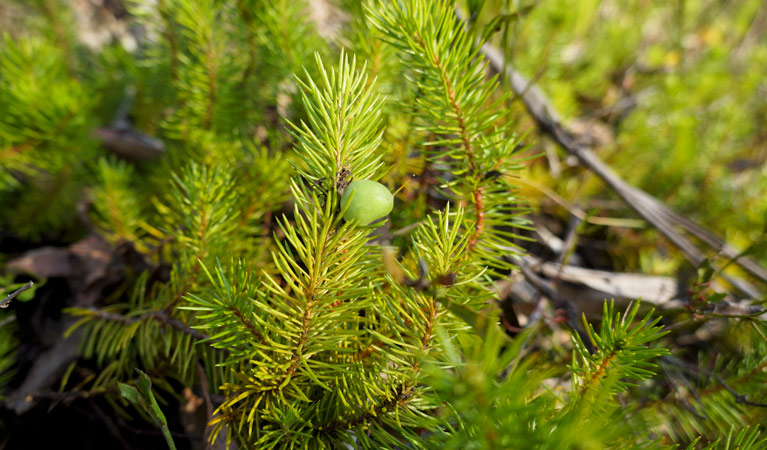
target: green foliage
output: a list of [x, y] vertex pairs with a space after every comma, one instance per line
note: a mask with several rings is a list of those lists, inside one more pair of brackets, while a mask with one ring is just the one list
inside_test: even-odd
[[462, 448], [532, 448], [545, 442], [547, 433], [552, 430], [548, 425], [540, 427], [533, 423], [539, 418], [549, 418], [555, 411], [555, 397], [537, 391], [546, 374], [538, 372], [531, 376], [530, 369], [534, 363], [533, 359], [522, 360], [522, 347], [528, 336], [518, 336], [511, 345], [504, 334], [497, 327], [491, 327], [483, 340], [475, 338], [457, 348], [450, 336], [440, 327], [436, 330], [447, 356], [445, 364], [428, 367], [429, 378], [428, 382], [437, 396], [445, 400], [454, 399], [442, 414], [447, 415], [456, 428], [449, 433], [443, 433], [430, 437], [430, 447], [435, 448], [457, 449]]
[[[445, 347], [446, 363], [430, 367], [428, 383], [446, 405], [443, 414], [455, 428], [448, 433], [440, 433], [429, 437], [429, 448], [553, 448], [562, 449], [595, 448], [666, 448], [647, 437], [641, 428], [631, 429], [620, 415], [619, 400], [613, 393], [626, 385], [620, 379], [625, 375], [640, 373], [643, 378], [654, 376], [647, 362], [653, 357], [646, 352], [647, 359], [624, 357], [622, 365], [602, 357], [602, 370], [605, 374], [575, 381], [568, 392], [546, 388], [561, 381], [562, 369], [542, 366], [535, 351], [530, 349], [530, 340], [538, 330], [528, 329], [511, 342], [498, 327], [490, 327], [483, 339], [474, 337], [456, 345], [450, 341], [458, 341], [439, 328], [437, 333]], [[619, 321], [606, 320], [599, 334], [607, 339], [623, 334], [627, 327]], [[635, 328], [635, 335], [630, 338], [634, 344], [656, 339], [661, 336], [640, 322]], [[624, 317], [629, 318], [636, 312], [636, 307], [629, 307]], [[585, 373], [583, 368], [574, 368], [573, 375]], [[612, 313], [612, 308], [605, 304], [606, 312]], [[663, 353], [662, 349], [654, 353], [656, 357]], [[572, 336], [578, 349], [577, 335]], [[588, 356], [596, 361], [598, 354]]]
[[[650, 348], [646, 344], [666, 334], [661, 327], [655, 325], [660, 321], [659, 317], [652, 320], [652, 311], [648, 312], [644, 318], [635, 323], [633, 323], [640, 306], [639, 301], [630, 306], [624, 315], [614, 313], [614, 302], [604, 304], [600, 333], [596, 333], [592, 325], [584, 322], [591, 343], [596, 352], [590, 352], [578, 334], [573, 332], [574, 352], [572, 369], [574, 378], [573, 385], [579, 395], [586, 396], [588, 390], [596, 388], [612, 389], [616, 392], [623, 392], [631, 384], [625, 380], [641, 381], [653, 376], [652, 368], [656, 367], [652, 360], [669, 352], [665, 348]], [[604, 379], [612, 380], [613, 385], [599, 386]], [[611, 375], [611, 371], [617, 372]]]
[[763, 436], [764, 433], [760, 431], [757, 427], [747, 427], [736, 431], [735, 427], [732, 427], [724, 439], [721, 438], [714, 442], [706, 446], [704, 450], [729, 450], [733, 449], [745, 450], [758, 449], [767, 445], [767, 437]]
[[144, 373], [138, 370], [140, 377], [138, 383], [138, 388], [122, 383], [117, 383], [121, 396], [127, 400], [132, 404], [140, 408], [149, 416], [156, 426], [160, 428], [165, 438], [170, 449], [175, 450], [175, 444], [170, 434], [166, 418], [159, 406], [151, 390], [151, 379]]
[[[213, 439], [225, 424], [238, 426], [233, 430], [255, 446], [303, 445], [313, 441], [326, 443], [357, 438], [366, 447], [374, 447], [395, 438], [385, 431], [392, 423], [398, 423], [407, 439], [415, 441], [417, 434], [406, 429], [423, 425], [418, 419], [422, 401], [416, 394], [417, 361], [411, 347], [394, 350], [395, 346], [420, 344], [419, 355], [430, 343], [431, 318], [413, 331], [404, 322], [421, 307], [436, 308], [430, 300], [414, 293], [406, 297], [390, 293], [375, 248], [367, 245], [367, 230], [350, 223], [342, 224], [339, 196], [331, 183], [319, 194], [298, 177], [291, 186], [296, 204], [293, 222], [283, 219], [279, 224], [286, 242], [278, 242], [273, 257], [277, 277], [264, 273], [260, 282], [252, 280], [242, 262], [229, 274], [220, 265], [211, 280], [216, 293], [213, 299], [190, 295], [192, 305], [181, 308], [196, 311], [200, 329], [209, 334], [213, 346], [227, 351], [231, 364], [237, 364], [236, 381], [221, 386], [228, 398], [219, 409]], [[326, 167], [346, 167], [351, 174], [375, 177], [376, 159], [365, 145], [347, 145], [345, 136], [377, 139], [376, 114], [361, 115], [375, 107], [377, 100], [363, 94], [350, 97], [360, 102], [327, 109], [325, 121], [311, 121], [295, 134], [305, 139], [301, 151], [308, 170], [301, 172], [306, 180], [336, 180], [336, 172], [319, 172]], [[315, 85], [304, 85], [304, 98], [325, 99], [332, 105], [341, 105], [348, 92], [343, 89], [365, 86], [364, 77], [342, 56], [337, 70], [328, 75], [323, 92]], [[374, 352], [375, 345], [392, 345], [388, 352]], [[372, 431], [363, 440], [363, 428]], [[342, 122], [348, 126], [337, 131]]]
[[411, 112], [416, 120], [414, 128], [426, 132], [422, 142], [427, 148], [428, 161], [445, 163], [448, 176], [442, 178], [444, 192], [454, 199], [470, 202], [473, 212], [465, 227], [475, 230], [468, 243], [468, 250], [481, 256], [476, 261], [500, 272], [513, 267], [505, 260], [497, 257], [499, 252], [514, 247], [508, 227], [524, 223], [515, 217], [520, 212], [515, 206], [519, 200], [514, 194], [516, 190], [507, 177], [519, 166], [514, 156], [521, 147], [505, 127], [496, 125], [496, 120], [503, 114], [500, 108], [504, 98], [491, 99], [496, 89], [496, 82], [485, 78], [486, 62], [480, 57], [472, 36], [457, 19], [450, 3], [441, 1], [415, 1], [406, 3], [378, 4], [370, 9], [371, 19], [387, 42], [403, 53], [402, 59], [409, 64], [410, 89], [418, 91]]
[[[512, 2], [505, 0], [487, 0], [476, 20], [479, 28], [502, 14], [516, 16], [491, 40], [521, 72], [533, 78], [565, 118], [582, 118], [570, 123], [593, 137], [598, 152], [620, 175], [638, 187], [662, 199], [697, 222], [726, 237], [735, 247], [746, 248], [758, 238], [767, 214], [764, 161], [767, 154], [763, 125], [767, 108], [763, 73], [767, 58], [767, 43], [760, 34], [765, 6], [760, 0], [750, 0], [733, 3], [637, 0]], [[672, 259], [654, 254], [657, 231], [594, 228], [592, 234], [610, 233], [616, 246], [625, 251], [615, 251], [612, 260], [627, 271], [670, 273], [685, 263], [680, 256]], [[624, 208], [610, 210], [599, 207], [597, 199], [615, 198], [596, 177], [575, 167], [561, 166], [561, 176], [551, 177], [542, 160], [530, 174], [531, 179], [546, 186], [570, 203], [594, 204], [597, 211], [614, 217], [631, 216]], [[533, 205], [540, 203], [549, 213], [566, 213], [535, 189], [524, 192]], [[762, 264], [767, 263], [767, 252], [758, 256]], [[638, 247], [637, 242], [650, 243]]]
[[767, 380], [764, 370], [767, 347], [763, 338], [752, 331], [751, 325], [742, 325], [734, 329], [737, 340], [747, 337], [748, 341], [713, 355], [699, 355], [699, 364], [691, 366], [677, 360], [664, 361], [663, 368], [673, 383], [680, 386], [677, 398], [664, 398], [648, 402], [637, 419], [641, 426], [650, 426], [678, 441], [693, 440], [698, 435], [713, 440], [729, 432], [731, 428], [763, 423], [764, 414], [758, 405], [764, 398], [764, 384]]
[[98, 183], [90, 192], [91, 200], [93, 205], [91, 219], [105, 234], [109, 234], [115, 241], [137, 242], [141, 234], [141, 218], [144, 207], [131, 185], [136, 175], [133, 167], [124, 162], [114, 162], [103, 158], [98, 165]]
[[380, 140], [381, 130], [380, 113], [381, 97], [375, 94], [364, 76], [355, 76], [356, 59], [346, 64], [344, 56], [338, 71], [334, 67], [328, 74], [317, 54], [315, 56], [319, 70], [323, 75], [319, 86], [307, 75], [307, 82], [299, 81], [308, 124], [302, 122], [301, 126], [291, 125], [298, 144], [299, 155], [306, 165], [307, 170], [297, 169], [308, 181], [319, 181], [326, 192], [337, 190], [346, 185], [348, 174], [360, 179], [375, 179], [381, 167]]
[[[207, 388], [216, 405], [206, 438], [250, 448], [539, 448], [584, 449], [671, 448], [676, 444], [730, 449], [763, 447], [766, 345], [762, 310], [739, 316], [707, 314], [726, 294], [703, 295], [714, 275], [702, 269], [701, 304], [690, 303], [691, 320], [739, 323], [709, 348], [721, 357], [696, 356], [674, 341], [685, 326], [681, 320], [668, 330], [636, 301], [622, 313], [606, 302], [598, 330], [584, 319], [585, 333], [563, 332], [561, 318], [541, 301], [522, 331], [497, 314], [498, 286], [516, 267], [528, 208], [514, 180], [525, 148], [514, 102], [481, 58], [480, 42], [504, 43], [507, 57], [529, 74], [543, 64], [540, 81], [566, 115], [580, 114], [584, 94], [610, 100], [615, 86], [602, 82], [630, 63], [640, 44], [640, 32], [622, 23], [629, 8], [610, 2], [549, 0], [533, 6], [509, 1], [467, 2], [470, 17], [460, 21], [454, 3], [446, 0], [340, 1], [348, 16], [334, 37], [307, 15], [308, 3], [294, 0], [132, 0], [129, 8], [144, 37], [135, 52], [108, 45], [95, 56], [71, 37], [62, 1], [39, 0], [43, 19], [29, 20], [39, 36], [5, 36], [0, 53], [0, 206], [13, 213], [0, 217], [3, 232], [32, 239], [55, 236], [71, 241], [85, 230], [104, 236], [118, 255], [126, 255], [121, 282], [93, 304], [76, 304], [65, 311], [78, 319], [66, 334], [82, 333], [79, 363], [100, 368], [96, 376], [75, 382], [70, 368], [59, 384], [86, 397], [102, 394], [120, 410], [120, 394], [168, 434], [168, 425], [154, 395], [177, 395], [178, 386]], [[718, 99], [728, 79], [718, 72], [726, 58], [724, 47], [710, 50], [711, 73], [693, 74], [701, 59], [684, 72], [641, 76], [640, 84], [661, 81], [663, 94], [629, 120], [617, 142], [658, 143], [675, 163], [692, 165], [692, 175], [667, 176], [657, 192], [675, 192], [687, 179], [704, 177], [713, 153], [695, 154], [691, 136], [712, 119], [734, 121], [761, 111], [758, 98], [745, 113], [693, 117], [681, 113], [684, 92], [704, 103]], [[99, 148], [93, 132], [116, 118], [165, 142], [166, 151], [152, 160], [119, 160]], [[376, 227], [343, 219], [351, 182], [377, 180], [395, 195], [392, 213]], [[12, 380], [17, 324], [0, 314], [0, 387]], [[552, 49], [583, 43], [590, 32], [597, 36], [577, 61], [546, 61]], [[544, 183], [573, 195], [598, 192], [593, 183], [543, 178]], [[744, 84], [755, 90], [759, 50], [745, 65]], [[667, 20], [668, 6], [643, 9], [640, 17]], [[607, 24], [596, 20], [601, 6], [619, 18]], [[671, 94], [682, 96], [667, 113], [658, 111]], [[731, 16], [747, 15], [756, 3], [745, 2]], [[756, 132], [745, 124], [737, 133], [741, 141]], [[673, 311], [662, 318], [671, 322], [683, 315]], [[541, 175], [535, 162], [530, 177]]]
[[0, 54], [0, 134], [0, 157], [3, 163], [0, 172], [0, 197], [5, 209], [14, 213], [2, 215], [0, 226], [33, 238], [50, 229], [57, 230], [72, 224], [75, 219], [76, 204], [83, 177], [87, 175], [87, 164], [96, 152], [94, 144], [88, 137], [94, 121], [89, 115], [94, 100], [88, 91], [70, 71], [67, 65], [65, 53], [48, 40], [37, 37], [14, 38], [4, 34]]
[[3, 312], [0, 316], [0, 398], [3, 398], [4, 388], [13, 377], [15, 373], [14, 367], [16, 362], [16, 353], [18, 346], [18, 342], [14, 335], [17, 330], [13, 321], [13, 316], [7, 312]]

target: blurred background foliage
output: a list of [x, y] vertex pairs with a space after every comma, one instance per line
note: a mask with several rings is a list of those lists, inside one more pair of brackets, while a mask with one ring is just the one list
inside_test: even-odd
[[[486, 23], [501, 14], [508, 17], [493, 43], [504, 49], [507, 60], [541, 87], [573, 130], [586, 133], [601, 158], [632, 184], [661, 199], [686, 216], [717, 232], [736, 247], [747, 248], [764, 234], [767, 209], [767, 6], [763, 0], [726, 1], [576, 0], [550, 0], [534, 2], [504, 0], [468, 1], [467, 7]], [[544, 212], [567, 220], [568, 212], [545, 192], [551, 191], [566, 201], [594, 214], [622, 218], [637, 218], [594, 174], [575, 166], [553, 142], [541, 138], [534, 150], [547, 155], [534, 161], [526, 175], [525, 196]], [[610, 263], [614, 269], [652, 273], [674, 273], [685, 260], [659, 240], [657, 231], [627, 220], [627, 227], [607, 227], [585, 224], [580, 245], [588, 245], [589, 236], [610, 242]], [[521, 103], [513, 101], [521, 129], [534, 127]], [[767, 254], [754, 255], [764, 265]]]

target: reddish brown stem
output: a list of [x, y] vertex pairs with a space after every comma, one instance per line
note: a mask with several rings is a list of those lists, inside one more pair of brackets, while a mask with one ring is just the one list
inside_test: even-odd
[[591, 376], [586, 383], [584, 383], [580, 391], [580, 394], [583, 395], [590, 386], [605, 373], [610, 362], [617, 356], [615, 352], [613, 352], [606, 358], [602, 362], [598, 368]]
[[479, 239], [483, 230], [485, 223], [484, 221], [485, 217], [485, 213], [483, 209], [483, 198], [482, 194], [483, 190], [482, 187], [477, 187], [473, 194], [473, 198], [477, 213], [477, 220], [475, 227], [474, 234], [469, 242], [467, 247], [467, 251], [471, 251], [475, 246]]
[[[478, 171], [474, 150], [467, 127], [463, 111], [457, 102], [454, 88], [445, 68], [436, 53], [433, 60], [434, 65], [440, 73], [450, 105], [454, 112], [459, 130], [459, 134], [466, 156], [469, 168], [472, 175], [476, 175]], [[472, 193], [472, 201], [475, 206], [477, 217], [473, 234], [471, 239], [467, 247], [467, 254], [476, 246], [484, 227], [483, 194], [482, 187], [477, 186]], [[416, 34], [416, 39], [419, 45], [425, 53], [427, 48], [420, 35]]]

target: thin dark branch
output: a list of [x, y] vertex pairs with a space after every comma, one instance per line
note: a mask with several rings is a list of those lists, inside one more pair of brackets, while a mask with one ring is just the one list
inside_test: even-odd
[[130, 447], [123, 437], [118, 427], [108, 414], [105, 413], [97, 404], [93, 399], [89, 399], [90, 404], [97, 416], [104, 424], [109, 433], [119, 442], [121, 447], [125, 450], [130, 450]]
[[0, 308], [7, 308], [12, 300], [25, 291], [31, 288], [34, 284], [31, 280], [27, 284], [21, 287], [5, 297], [0, 303]]
[[718, 375], [714, 376], [720, 384], [731, 394], [733, 395], [737, 403], [757, 407], [767, 408], [767, 403], [756, 402], [748, 400], [746, 395], [740, 393], [727, 383], [725, 379]]
[[[676, 368], [673, 374], [669, 370], [670, 368], [666, 362], [661, 359], [661, 367], [665, 374], [667, 379], [677, 392], [681, 392], [683, 388], [687, 387], [699, 404], [701, 402], [701, 398], [695, 386], [685, 386], [681, 385], [684, 380], [684, 375]], [[682, 397], [680, 400], [683, 407], [696, 417], [702, 420], [706, 420], [708, 418], [703, 415], [690, 403], [686, 397]], [[683, 381], [678, 381], [680, 379]]]
[[177, 319], [170, 318], [164, 311], [159, 311], [153, 314], [153, 316], [164, 324], [179, 331], [190, 335], [196, 339], [201, 340], [208, 339], [207, 335], [192, 328], [181, 321]]
[[199, 360], [197, 363], [197, 372], [200, 383], [200, 387], [205, 404], [206, 418], [206, 426], [203, 432], [203, 440], [207, 442], [213, 429], [209, 423], [212, 421], [214, 409], [209, 390], [210, 388], [207, 376], [206, 376], [204, 368]]
[[208, 339], [207, 335], [194, 329], [177, 319], [171, 318], [168, 314], [163, 311], [154, 311], [148, 312], [139, 316], [130, 317], [114, 313], [107, 312], [97, 308], [83, 308], [93, 313], [92, 315], [101, 319], [120, 323], [129, 324], [148, 319], [154, 319], [165, 325], [191, 336], [198, 340], [203, 340]]
[[2, 328], [4, 326], [14, 322], [16, 318], [16, 315], [11, 315], [0, 321], [0, 328]]
[[696, 368], [685, 362], [676, 358], [669, 356], [662, 356], [661, 361], [678, 367], [687, 372], [696, 378], [700, 378], [700, 373], [702, 372], [709, 377], [716, 380], [718, 383], [734, 397], [737, 403], [757, 407], [767, 408], [767, 403], [764, 403], [748, 400], [747, 395], [741, 393], [734, 388], [721, 376], [703, 368]]

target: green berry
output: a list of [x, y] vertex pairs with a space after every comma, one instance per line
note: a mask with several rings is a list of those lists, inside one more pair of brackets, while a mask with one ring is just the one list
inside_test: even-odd
[[355, 220], [359, 225], [365, 225], [384, 217], [390, 213], [393, 207], [393, 196], [387, 188], [380, 183], [369, 180], [358, 180], [350, 183], [346, 188], [341, 198], [341, 208], [346, 210], [343, 217], [347, 221]]

